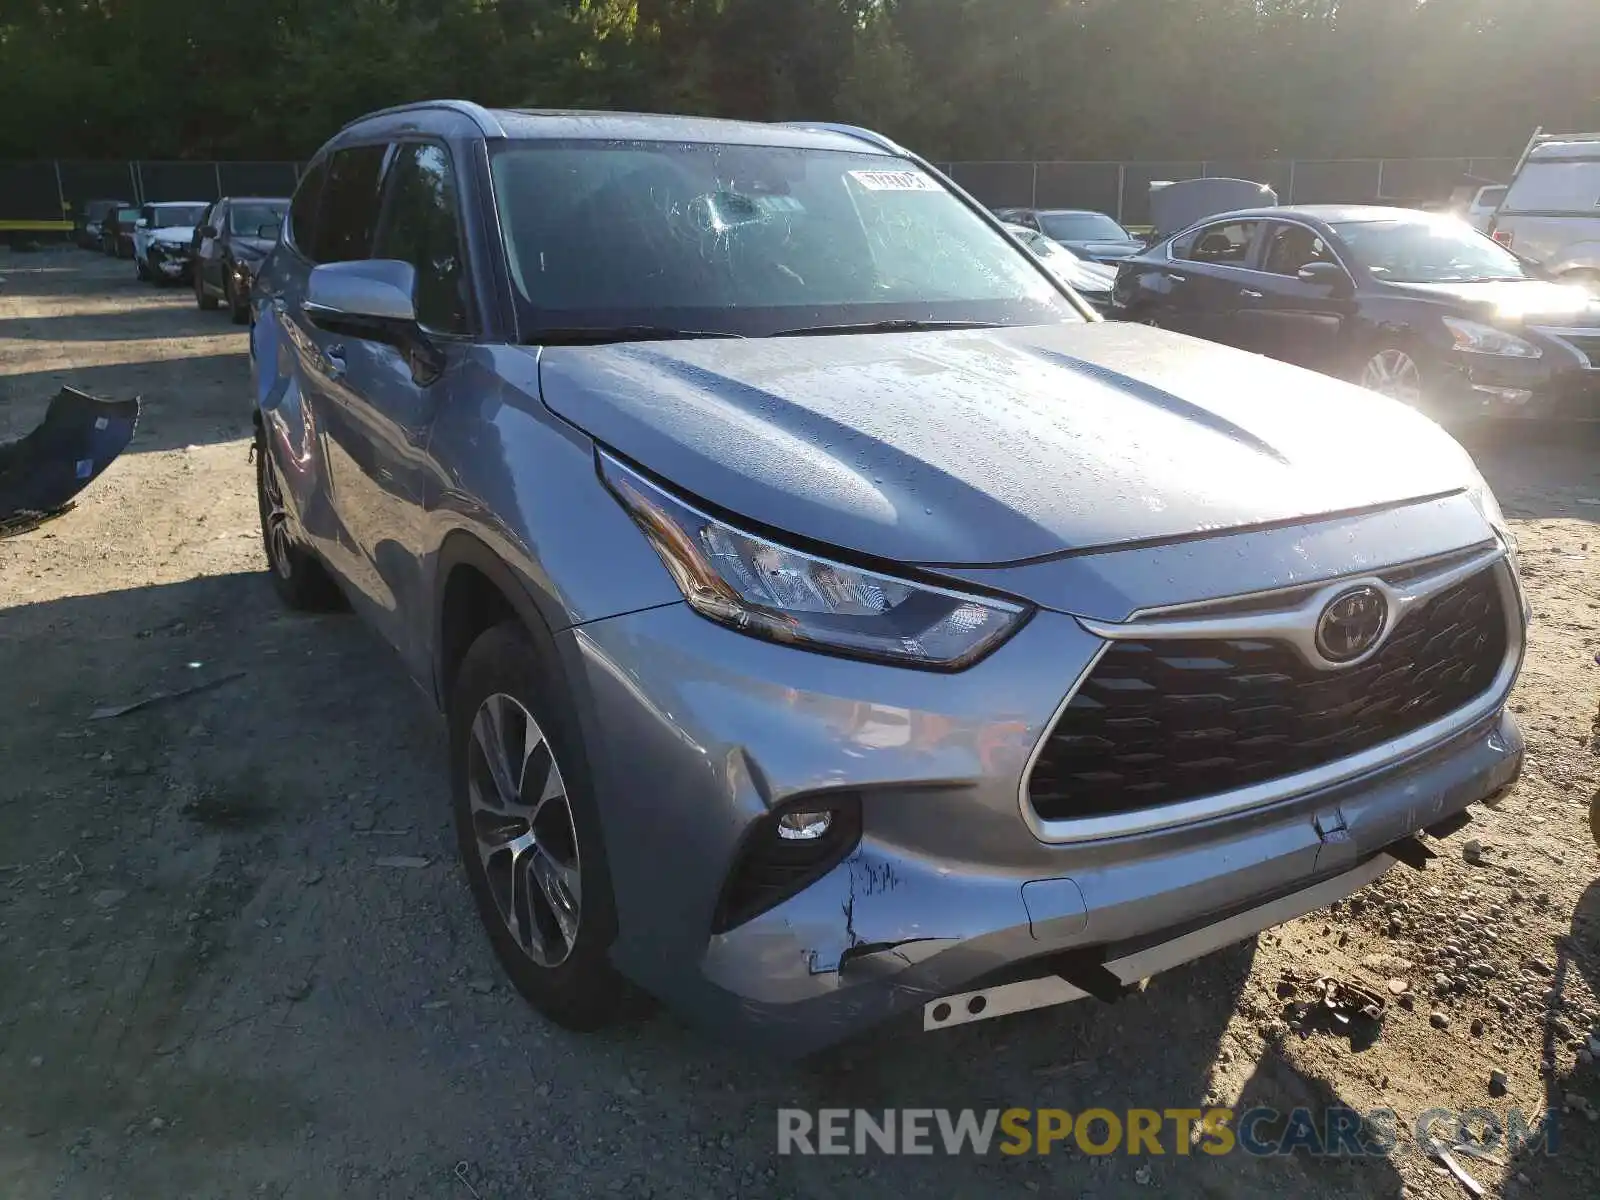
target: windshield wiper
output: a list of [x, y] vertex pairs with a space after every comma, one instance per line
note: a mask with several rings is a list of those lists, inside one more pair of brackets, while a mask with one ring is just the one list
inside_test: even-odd
[[541, 329], [530, 332], [524, 339], [525, 344], [552, 346], [577, 346], [610, 344], [626, 342], [678, 340], [744, 338], [742, 334], [723, 331], [694, 330], [663, 326], [637, 325], [579, 326]]
[[779, 331], [771, 336], [780, 337], [846, 334], [872, 334], [879, 333], [999, 328], [1003, 326], [999, 323], [982, 321], [902, 319], [850, 324], [825, 325], [802, 327]]

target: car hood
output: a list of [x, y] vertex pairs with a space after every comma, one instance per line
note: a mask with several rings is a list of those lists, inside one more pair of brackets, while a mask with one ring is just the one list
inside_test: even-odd
[[1098, 258], [1127, 258], [1139, 253], [1142, 248], [1138, 243], [1116, 241], [1108, 242], [1084, 241], [1069, 241], [1064, 244], [1075, 251]]
[[255, 237], [245, 237], [235, 235], [231, 242], [236, 251], [242, 250], [257, 256], [263, 256], [271, 251], [275, 244], [274, 240]]
[[554, 412], [675, 487], [745, 521], [883, 559], [926, 564], [996, 565], [1148, 539], [1167, 539], [1379, 506], [1471, 487], [1478, 477], [1464, 451], [1426, 417], [1371, 392], [1258, 356], [1140, 325], [1087, 324], [931, 333], [664, 342], [538, 349], [542, 398]]
[[195, 227], [162, 227], [148, 232], [151, 240], [165, 243], [179, 243], [187, 245], [192, 241], [195, 231]]
[[1115, 269], [1104, 264], [1090, 260], [1080, 259], [1064, 274], [1071, 286], [1090, 291], [1110, 291], [1118, 275]]
[[1185, 228], [1210, 216], [1244, 209], [1277, 206], [1277, 194], [1267, 185], [1245, 180], [1217, 177], [1204, 177], [1175, 182], [1151, 192], [1149, 198], [1150, 217], [1158, 239]]
[[1393, 282], [1389, 286], [1404, 292], [1480, 309], [1488, 314], [1512, 321], [1521, 320], [1530, 323], [1554, 321], [1576, 327], [1600, 326], [1600, 298], [1584, 287], [1543, 280], [1522, 280], [1495, 282], [1410, 284]]

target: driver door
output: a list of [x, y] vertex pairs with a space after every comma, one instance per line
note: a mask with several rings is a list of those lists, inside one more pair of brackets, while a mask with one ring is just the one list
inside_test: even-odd
[[1315, 262], [1338, 262], [1337, 256], [1324, 238], [1312, 227], [1289, 221], [1268, 222], [1259, 270], [1240, 291], [1238, 320], [1241, 348], [1319, 371], [1335, 372], [1346, 327], [1356, 311], [1351, 286], [1341, 288], [1301, 280], [1298, 273], [1302, 267]]

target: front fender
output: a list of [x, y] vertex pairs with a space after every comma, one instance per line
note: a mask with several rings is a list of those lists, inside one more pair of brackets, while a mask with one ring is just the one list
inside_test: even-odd
[[455, 373], [429, 442], [437, 491], [427, 499], [435, 551], [425, 566], [434, 582], [434, 660], [439, 681], [441, 602], [453, 569], [466, 564], [486, 575], [527, 620], [536, 615], [551, 634], [594, 620], [681, 601], [683, 597], [652, 547], [598, 477], [593, 440], [545, 408], [538, 398], [536, 359], [518, 350], [479, 346], [467, 367]]

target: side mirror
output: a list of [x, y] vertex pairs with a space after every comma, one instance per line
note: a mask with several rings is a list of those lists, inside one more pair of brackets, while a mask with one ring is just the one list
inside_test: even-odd
[[324, 264], [311, 270], [304, 309], [309, 319], [323, 328], [355, 331], [361, 336], [388, 341], [415, 331], [415, 270], [410, 264], [395, 260], [364, 260]]
[[1349, 291], [1349, 283], [1344, 271], [1336, 262], [1319, 261], [1306, 264], [1299, 269], [1297, 276], [1301, 281], [1328, 287], [1337, 292]]
[[441, 354], [418, 325], [415, 306], [416, 273], [411, 264], [396, 260], [364, 260], [324, 264], [311, 270], [303, 310], [308, 320], [325, 330], [394, 346], [408, 358], [414, 380], [421, 386], [436, 380], [445, 365]]
[[216, 238], [218, 235], [218, 231], [214, 226], [208, 225], [203, 225], [196, 231], [201, 238]]

